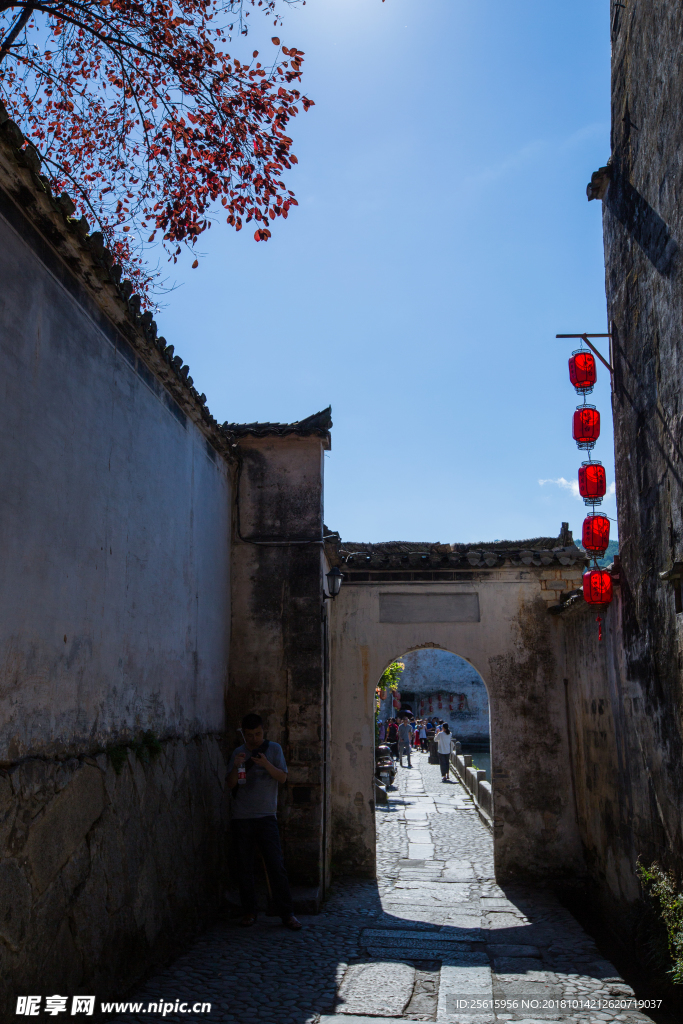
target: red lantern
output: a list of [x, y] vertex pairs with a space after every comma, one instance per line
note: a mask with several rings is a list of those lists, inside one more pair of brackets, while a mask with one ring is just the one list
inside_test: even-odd
[[593, 514], [586, 517], [583, 524], [582, 531], [582, 544], [585, 550], [591, 554], [600, 557], [604, 554], [609, 544], [610, 526], [610, 521], [606, 516]]
[[584, 499], [586, 505], [599, 505], [606, 492], [606, 476], [604, 466], [598, 461], [584, 462], [578, 472], [579, 493]]
[[578, 393], [583, 395], [591, 393], [596, 382], [597, 377], [595, 360], [592, 353], [582, 349], [572, 352], [572, 356], [569, 360], [569, 369], [570, 381]]
[[607, 571], [600, 569], [591, 569], [583, 574], [583, 596], [585, 601], [590, 604], [607, 604], [611, 602], [613, 598], [613, 589], [611, 576]]
[[594, 406], [590, 405], [578, 406], [573, 415], [573, 437], [579, 449], [589, 450], [593, 448], [600, 434], [600, 414]]

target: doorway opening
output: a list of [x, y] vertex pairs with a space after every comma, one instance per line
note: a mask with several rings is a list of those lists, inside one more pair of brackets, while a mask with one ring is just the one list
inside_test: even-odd
[[391, 673], [396, 683], [396, 689], [381, 690], [378, 702], [378, 739], [385, 740], [387, 727], [390, 720], [405, 717], [416, 722], [441, 720], [447, 723], [463, 754], [471, 756], [473, 766], [486, 772], [486, 781], [491, 782], [490, 714], [487, 688], [481, 676], [467, 660], [446, 650], [430, 647], [409, 651], [390, 664], [404, 667]]

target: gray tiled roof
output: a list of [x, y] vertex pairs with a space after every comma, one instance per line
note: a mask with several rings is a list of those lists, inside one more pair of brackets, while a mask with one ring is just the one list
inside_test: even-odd
[[315, 435], [323, 437], [327, 437], [332, 426], [331, 405], [327, 408], [303, 419], [292, 423], [285, 423], [257, 422], [245, 424], [231, 423], [223, 423], [223, 429], [235, 437], [243, 437], [249, 435], [260, 437], [272, 435], [283, 436], [294, 434], [305, 436]]

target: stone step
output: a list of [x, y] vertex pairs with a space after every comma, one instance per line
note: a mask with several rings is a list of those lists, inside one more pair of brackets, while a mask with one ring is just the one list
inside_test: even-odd
[[456, 962], [461, 966], [488, 966], [489, 962], [488, 958], [485, 954], [471, 950], [470, 944], [464, 943], [457, 944], [446, 950], [442, 947], [413, 943], [404, 946], [376, 945], [368, 945], [363, 948], [368, 956], [381, 961], [429, 961], [443, 963], [445, 959], [450, 963]]
[[361, 943], [374, 942], [405, 942], [413, 940], [433, 943], [443, 948], [447, 948], [460, 940], [451, 934], [438, 930], [395, 928], [387, 929], [381, 928], [366, 928], [362, 930], [360, 939]]

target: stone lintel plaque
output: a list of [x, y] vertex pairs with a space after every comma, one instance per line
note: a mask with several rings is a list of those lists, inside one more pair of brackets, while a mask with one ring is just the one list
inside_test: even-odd
[[480, 622], [479, 598], [477, 593], [437, 594], [402, 594], [382, 593], [380, 597], [380, 612], [379, 621], [389, 623], [403, 623]]

